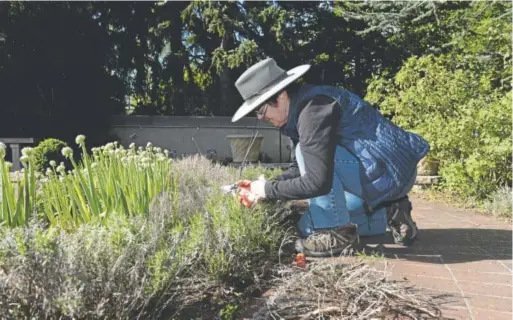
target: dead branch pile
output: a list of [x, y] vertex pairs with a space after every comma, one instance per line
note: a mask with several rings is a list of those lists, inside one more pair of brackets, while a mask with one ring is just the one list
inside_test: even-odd
[[408, 287], [402, 282], [386, 281], [386, 271], [380, 271], [360, 261], [354, 261], [345, 263], [322, 260], [308, 264], [308, 269], [288, 268], [281, 271], [283, 276], [276, 280], [276, 285], [267, 301], [252, 318], [256, 320], [271, 319], [434, 319], [442, 319], [440, 310], [430, 298]]

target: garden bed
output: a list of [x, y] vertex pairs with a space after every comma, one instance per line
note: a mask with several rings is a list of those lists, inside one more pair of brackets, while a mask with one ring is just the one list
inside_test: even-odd
[[[282, 203], [263, 203], [251, 208], [242, 207], [234, 195], [221, 193], [221, 185], [234, 183], [239, 177], [239, 169], [212, 164], [205, 158], [195, 157], [179, 160], [168, 159], [167, 152], [149, 145], [145, 148], [124, 148], [114, 143], [93, 150], [92, 154], [87, 154], [83, 137], [76, 137], [82, 152], [80, 163], [74, 163], [71, 149], [65, 148], [62, 152], [73, 162], [73, 169], [52, 163], [44, 175], [32, 169], [30, 149], [24, 149], [24, 177], [15, 185], [10, 181], [7, 165], [0, 156], [2, 191], [0, 209], [0, 313], [7, 318], [40, 318], [191, 319], [232, 319], [245, 310], [252, 297], [260, 296], [271, 287], [282, 295], [267, 301], [267, 307], [256, 313], [255, 317], [265, 318], [283, 311], [283, 306], [294, 302], [284, 299], [294, 292], [299, 296], [309, 295], [308, 287], [297, 287], [301, 282], [327, 286], [340, 284], [335, 278], [345, 277], [345, 281], [355, 281], [350, 291], [339, 285], [333, 293], [343, 301], [361, 293], [361, 303], [352, 304], [350, 310], [343, 304], [331, 308], [344, 308], [358, 315], [357, 308], [376, 304], [384, 313], [403, 307], [410, 312], [418, 312], [425, 300], [418, 300], [414, 307], [402, 287], [393, 287], [402, 297], [383, 296], [385, 286], [377, 287], [378, 281], [360, 265], [354, 265], [348, 269], [337, 269], [336, 273], [299, 270], [291, 265], [292, 228], [289, 217], [293, 212]], [[287, 308], [288, 318], [300, 317], [293, 310], [314, 316], [318, 307], [312, 301]], [[276, 173], [261, 167], [244, 168], [243, 177], [251, 179], [261, 174], [269, 176]]]

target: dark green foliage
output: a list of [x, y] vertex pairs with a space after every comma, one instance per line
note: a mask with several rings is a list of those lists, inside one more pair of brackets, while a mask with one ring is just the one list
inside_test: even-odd
[[0, 136], [31, 137], [38, 139], [50, 136], [71, 143], [77, 134], [82, 133], [87, 135], [91, 144], [95, 145], [109, 139], [107, 135], [109, 115], [123, 111], [124, 85], [116, 76], [109, 73], [105, 67], [112, 58], [110, 41], [106, 29], [100, 27], [91, 16], [91, 4], [85, 2], [72, 4], [64, 2], [3, 2], [0, 6], [0, 85], [2, 92], [2, 106], [0, 110]]
[[50, 165], [50, 161], [54, 160], [58, 166], [60, 162], [67, 162], [64, 156], [61, 155], [61, 150], [68, 145], [65, 142], [58, 139], [49, 138], [40, 142], [33, 150], [34, 163], [36, 167], [36, 170], [42, 172], [47, 169]]
[[[370, 1], [340, 1], [315, 2], [295, 1], [188, 1], [140, 2], [0, 2], [0, 87], [3, 93], [0, 111], [0, 136], [56, 137], [70, 144], [78, 133], [88, 136], [88, 145], [95, 146], [116, 139], [108, 136], [109, 115], [124, 112], [123, 106], [136, 115], [202, 115], [231, 116], [243, 101], [234, 86], [235, 80], [248, 66], [265, 57], [274, 57], [285, 70], [307, 62], [313, 66], [301, 81], [317, 84], [340, 85], [362, 96], [366, 96], [398, 123], [425, 134], [434, 147], [432, 152], [450, 162], [458, 145], [470, 146], [467, 133], [477, 129], [482, 137], [493, 136], [478, 146], [489, 145], [490, 150], [476, 153], [490, 161], [490, 167], [479, 165], [470, 178], [460, 175], [476, 162], [468, 155], [460, 155], [445, 177], [454, 186], [480, 185], [482, 196], [498, 182], [509, 182], [509, 176], [477, 183], [474, 178], [500, 173], [504, 164], [494, 162], [509, 151], [495, 145], [496, 136], [502, 142], [508, 132], [495, 129], [509, 119], [489, 110], [508, 104], [506, 92], [511, 91], [511, 2], [497, 1]], [[465, 130], [442, 142], [431, 133], [440, 133], [454, 121], [461, 123], [463, 113], [455, 105], [461, 107], [472, 122], [467, 123]], [[452, 116], [433, 123], [431, 119], [440, 115], [444, 103], [455, 109]], [[438, 103], [436, 99], [448, 97], [447, 89], [461, 92]], [[486, 105], [482, 121], [476, 124], [478, 111]], [[432, 126], [429, 132], [419, 127], [421, 121]], [[434, 82], [424, 84], [427, 72]], [[464, 190], [463, 194], [476, 194], [476, 190]], [[440, 68], [447, 68], [448, 73], [437, 73]], [[499, 122], [488, 126], [491, 117]], [[418, 117], [419, 112], [431, 118]], [[447, 166], [442, 164], [442, 172], [446, 172]]]
[[512, 105], [511, 86], [511, 24], [510, 19], [511, 3], [478, 2], [467, 8], [461, 8], [440, 16], [440, 25], [451, 26], [453, 32], [447, 39], [446, 54], [426, 54], [422, 56], [409, 58], [393, 77], [375, 77], [369, 87], [368, 100], [379, 104], [382, 111], [402, 127], [422, 134], [431, 144], [431, 156], [440, 161], [440, 174], [443, 179], [442, 187], [461, 196], [484, 200], [501, 186], [511, 186], [512, 179], [511, 166], [512, 147], [511, 142]]

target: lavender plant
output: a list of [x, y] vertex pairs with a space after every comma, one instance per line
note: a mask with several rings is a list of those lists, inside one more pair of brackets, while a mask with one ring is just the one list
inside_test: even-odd
[[[44, 199], [41, 204], [46, 220], [38, 220], [38, 215], [25, 220], [21, 228], [0, 228], [0, 313], [12, 318], [116, 318], [198, 316], [206, 309], [241, 299], [248, 288], [256, 287], [259, 279], [265, 277], [276, 258], [285, 231], [277, 204], [263, 204], [251, 209], [240, 206], [236, 197], [221, 193], [220, 185], [231, 183], [237, 178], [238, 171], [217, 165], [200, 156], [177, 161], [169, 161], [165, 156], [165, 152], [150, 145], [139, 149], [132, 146], [126, 150], [114, 143], [95, 149], [89, 156], [84, 149], [81, 164], [72, 162], [75, 169], [67, 173], [61, 165], [52, 162], [50, 171], [38, 183], [37, 200]], [[63, 154], [71, 159], [71, 149], [64, 149]], [[84, 140], [80, 137], [76, 141], [83, 147]]]

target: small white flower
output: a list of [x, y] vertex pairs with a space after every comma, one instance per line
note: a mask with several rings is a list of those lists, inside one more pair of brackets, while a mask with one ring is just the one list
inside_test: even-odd
[[56, 162], [57, 161], [51, 160], [49, 163], [51, 167], [55, 167], [57, 165]]
[[129, 146], [130, 149], [135, 149], [135, 143], [132, 142]]
[[51, 175], [53, 171], [49, 168], [47, 168], [46, 173], [47, 176], [50, 176]]
[[66, 173], [65, 172], [65, 167], [60, 165], [56, 170], [62, 174]]
[[150, 142], [148, 142], [146, 146], [147, 148], [151, 148], [152, 147], [152, 143]]
[[76, 144], [83, 146], [82, 145], [84, 144], [85, 140], [86, 137], [83, 135], [78, 135], [75, 140]]
[[28, 162], [29, 161], [29, 157], [25, 155], [21, 156], [19, 160], [24, 163]]

